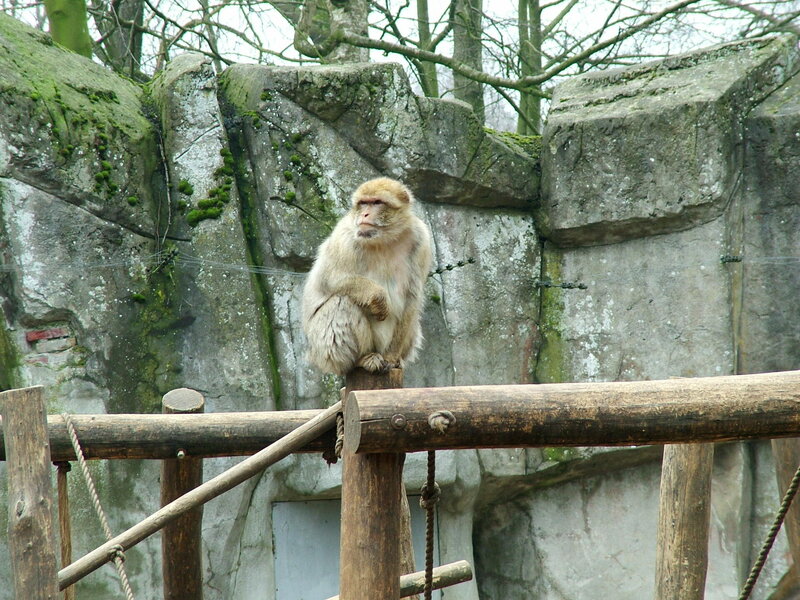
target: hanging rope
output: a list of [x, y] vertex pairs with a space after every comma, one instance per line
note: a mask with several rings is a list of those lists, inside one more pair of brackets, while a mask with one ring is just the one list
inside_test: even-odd
[[798, 467], [784, 496], [771, 528], [770, 529], [739, 597], [739, 600], [747, 600], [751, 594], [752, 590], [756, 583], [783, 522], [800, 485], [800, 467]]
[[424, 600], [431, 600], [432, 591], [433, 587], [432, 583], [434, 539], [434, 520], [435, 516], [434, 511], [440, 497], [440, 489], [438, 485], [435, 481], [435, 451], [429, 451], [427, 463], [428, 469], [427, 480], [421, 489], [420, 506], [426, 513], [425, 568]]
[[[106, 515], [103, 509], [92, 477], [82, 451], [75, 427], [68, 413], [63, 413], [62, 417], [64, 418], [77, 459], [88, 488], [94, 507], [108, 541], [110, 541], [113, 537]], [[124, 566], [124, 554], [122, 546], [116, 545], [112, 549], [113, 560], [124, 592], [127, 600], [135, 600]]]
[[342, 413], [338, 413], [336, 417], [336, 434], [333, 448], [328, 448], [324, 450], [322, 456], [329, 466], [335, 464], [342, 458], [342, 454], [344, 439], [344, 422]]
[[[420, 505], [422, 509], [426, 511], [426, 538], [424, 600], [431, 600], [433, 587], [433, 565], [435, 508], [440, 499], [441, 491], [435, 480], [435, 451], [429, 451], [427, 458], [427, 480], [421, 490]], [[455, 416], [449, 411], [438, 411], [431, 414], [428, 419], [429, 427], [440, 434], [446, 433], [447, 429], [456, 422]]]

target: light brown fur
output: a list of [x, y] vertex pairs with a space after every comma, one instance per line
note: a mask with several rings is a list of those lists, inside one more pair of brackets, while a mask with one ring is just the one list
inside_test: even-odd
[[411, 210], [414, 200], [408, 188], [399, 182], [388, 178], [379, 178], [362, 184], [353, 195], [351, 210], [337, 224], [331, 234], [321, 245], [305, 286], [303, 298], [303, 324], [308, 344], [308, 357], [313, 364], [325, 372], [345, 374], [357, 365], [375, 373], [413, 359], [422, 341], [420, 318], [423, 305], [423, 289], [431, 263], [430, 229]]

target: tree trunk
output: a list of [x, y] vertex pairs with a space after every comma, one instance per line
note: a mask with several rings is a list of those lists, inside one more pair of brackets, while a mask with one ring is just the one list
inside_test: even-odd
[[[418, 73], [422, 90], [427, 97], [439, 98], [439, 90], [436, 66], [435, 63], [424, 61], [418, 61]], [[420, 49], [432, 51], [435, 49], [431, 47], [431, 38], [428, 5], [428, 0], [417, 0], [417, 17]]]
[[[539, 0], [519, 0], [519, 28], [520, 48], [519, 53], [521, 77], [525, 77], [542, 73], [542, 56], [541, 52], [542, 38], [541, 9]], [[520, 91], [520, 113], [517, 126], [517, 133], [524, 135], [536, 135], [540, 133], [541, 127], [541, 97], [528, 91]]]
[[86, 4], [85, 0], [45, 0], [45, 7], [50, 25], [50, 32], [55, 42], [70, 50], [88, 58], [92, 57], [92, 42], [88, 30]]
[[[482, 46], [481, 42], [482, 28], [482, 0], [454, 0], [455, 7], [451, 17], [453, 22], [453, 41], [454, 45], [453, 58], [458, 62], [482, 71]], [[456, 99], [464, 101], [471, 105], [477, 117], [483, 124], [485, 116], [485, 109], [483, 95], [483, 85], [459, 74], [454, 71], [454, 95]]]
[[296, 9], [297, 3], [281, 2], [270, 2], [295, 28], [295, 49], [306, 56], [317, 58], [323, 63], [336, 64], [369, 61], [369, 53], [368, 49], [335, 42], [332, 37], [339, 28], [363, 36], [368, 36], [368, 0], [306, 0], [301, 10]]
[[143, 80], [140, 67], [142, 48], [142, 35], [144, 0], [113, 0], [109, 3], [98, 0], [93, 3], [95, 14], [94, 20], [97, 27], [103, 37], [102, 48], [105, 53], [105, 62], [116, 72], [135, 80]]

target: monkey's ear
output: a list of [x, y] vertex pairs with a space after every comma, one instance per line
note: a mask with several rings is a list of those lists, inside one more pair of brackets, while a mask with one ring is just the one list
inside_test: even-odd
[[400, 185], [398, 190], [397, 190], [396, 194], [399, 200], [404, 204], [411, 204], [412, 198], [410, 192], [404, 185]]

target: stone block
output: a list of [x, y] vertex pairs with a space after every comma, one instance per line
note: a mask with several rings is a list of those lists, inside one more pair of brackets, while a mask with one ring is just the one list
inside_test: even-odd
[[538, 223], [547, 238], [562, 246], [603, 244], [694, 227], [720, 216], [739, 186], [742, 155], [742, 121], [747, 112], [787, 80], [799, 68], [797, 47], [789, 38], [766, 38], [731, 43], [622, 70], [604, 71], [570, 79], [556, 88], [543, 139], [542, 162], [543, 174], [541, 207], [538, 213]]

